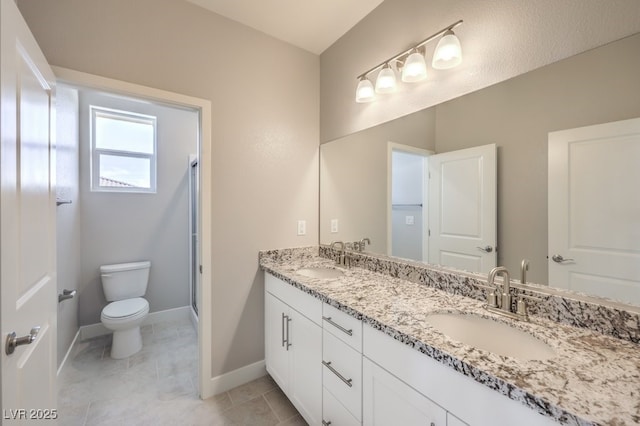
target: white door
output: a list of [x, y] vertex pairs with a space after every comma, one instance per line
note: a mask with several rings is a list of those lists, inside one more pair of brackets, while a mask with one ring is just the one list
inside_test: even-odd
[[497, 219], [496, 144], [491, 144], [472, 148], [433, 155], [429, 157], [429, 263], [447, 266], [469, 271], [488, 273], [496, 265]]
[[[56, 362], [56, 322], [55, 191], [53, 178], [54, 148], [50, 138], [54, 118], [53, 99], [54, 76], [13, 0], [1, 0], [1, 45], [0, 64], [1, 68], [0, 177], [0, 208], [1, 258], [0, 273], [1, 321], [3, 349], [1, 366], [3, 419], [51, 418], [55, 415], [56, 402], [55, 366]], [[14, 331], [18, 337], [29, 336], [32, 327], [41, 327], [33, 343], [16, 347], [12, 354], [7, 354], [6, 336]]]
[[549, 281], [550, 285], [640, 304], [640, 191], [637, 186], [640, 181], [640, 118], [549, 133], [548, 226], [549, 240]]

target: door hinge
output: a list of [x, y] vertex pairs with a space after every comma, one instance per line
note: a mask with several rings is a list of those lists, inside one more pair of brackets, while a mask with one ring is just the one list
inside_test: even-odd
[[429, 228], [428, 230], [428, 236], [430, 237], [431, 236], [431, 232]]
[[199, 265], [199, 273], [202, 274], [203, 270], [203, 269], [202, 265]]

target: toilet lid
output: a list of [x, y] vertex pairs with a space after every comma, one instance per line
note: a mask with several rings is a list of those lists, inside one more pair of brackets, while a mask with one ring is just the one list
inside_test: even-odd
[[133, 315], [148, 308], [148, 302], [146, 299], [138, 297], [139, 298], [133, 298], [112, 302], [104, 308], [102, 314], [107, 317], [114, 318], [120, 318]]

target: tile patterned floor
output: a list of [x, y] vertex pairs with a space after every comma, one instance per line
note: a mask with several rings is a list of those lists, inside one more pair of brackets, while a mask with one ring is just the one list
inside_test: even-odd
[[80, 343], [64, 367], [59, 378], [58, 402], [59, 416], [58, 424], [65, 426], [114, 425], [216, 425], [287, 426], [307, 425], [304, 420], [270, 377], [266, 376], [203, 401], [197, 397], [197, 338], [192, 324], [187, 320], [149, 325], [142, 328], [143, 344], [142, 351], [126, 359], [116, 360], [109, 358], [111, 336], [103, 336]]

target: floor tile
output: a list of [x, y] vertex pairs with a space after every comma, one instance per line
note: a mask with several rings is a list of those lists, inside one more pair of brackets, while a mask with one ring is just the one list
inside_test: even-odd
[[172, 321], [142, 327], [143, 349], [127, 359], [118, 360], [110, 359], [111, 335], [98, 337], [78, 343], [58, 378], [58, 396], [59, 424], [66, 426], [111, 425], [148, 425], [239, 426], [302, 425], [306, 424], [286, 397], [268, 375], [205, 400], [200, 400], [197, 391], [198, 346], [196, 332], [189, 320]]

